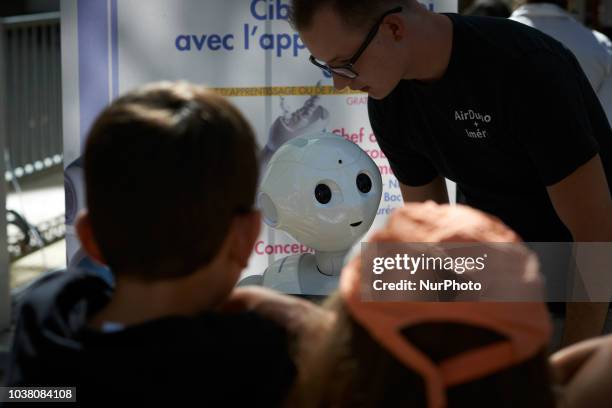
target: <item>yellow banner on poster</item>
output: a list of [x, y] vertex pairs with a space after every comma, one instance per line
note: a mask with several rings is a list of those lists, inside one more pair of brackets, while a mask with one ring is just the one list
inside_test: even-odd
[[361, 94], [364, 92], [358, 91], [354, 91], [347, 88], [341, 90], [337, 90], [332, 86], [278, 86], [274, 87], [238, 87], [210, 88], [214, 91], [225, 97], [246, 97], [251, 96], [255, 97], [268, 96], [301, 96], [324, 95], [344, 95]]

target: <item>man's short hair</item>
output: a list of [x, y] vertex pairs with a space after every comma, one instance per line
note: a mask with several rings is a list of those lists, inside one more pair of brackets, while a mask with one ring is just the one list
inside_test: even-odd
[[256, 160], [256, 144], [253, 130], [238, 110], [227, 100], [202, 87], [188, 84], [167, 82], [145, 86], [118, 99], [102, 112], [89, 133], [84, 156], [85, 175], [88, 207], [93, 233], [103, 257], [114, 273], [134, 276], [143, 280], [158, 280], [186, 276], [210, 262], [218, 253], [226, 237], [233, 218], [237, 213], [248, 212], [253, 207], [258, 175]]
[[399, 5], [408, 7], [414, 5], [414, 0], [292, 0], [289, 15], [289, 21], [293, 28], [298, 31], [302, 31], [310, 28], [314, 15], [323, 8], [329, 7], [340, 15], [345, 23], [352, 28], [362, 29], [366, 31], [370, 29], [370, 25], [374, 23], [383, 13], [392, 8]]

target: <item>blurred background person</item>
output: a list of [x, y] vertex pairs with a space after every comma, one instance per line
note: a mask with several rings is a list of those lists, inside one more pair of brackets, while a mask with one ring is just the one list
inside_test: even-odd
[[463, 15], [482, 16], [508, 18], [511, 14], [511, 10], [507, 3], [502, 0], [477, 0], [462, 13]]
[[604, 34], [586, 27], [567, 11], [568, 7], [568, 0], [527, 0], [524, 4], [515, 9], [510, 18], [511, 19], [533, 27], [551, 36], [567, 47], [576, 57], [597, 95], [609, 121], [612, 119], [612, 82], [611, 78], [612, 72], [612, 42]]

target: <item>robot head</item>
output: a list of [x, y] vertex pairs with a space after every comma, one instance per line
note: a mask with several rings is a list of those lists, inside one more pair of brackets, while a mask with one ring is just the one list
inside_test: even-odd
[[323, 132], [293, 139], [281, 146], [271, 159], [267, 169], [263, 176], [257, 199], [267, 225], [287, 232], [301, 243], [319, 251], [332, 252], [348, 250], [353, 244], [368, 231], [376, 215], [382, 194], [382, 180], [378, 168], [372, 159], [356, 145], [337, 135]]

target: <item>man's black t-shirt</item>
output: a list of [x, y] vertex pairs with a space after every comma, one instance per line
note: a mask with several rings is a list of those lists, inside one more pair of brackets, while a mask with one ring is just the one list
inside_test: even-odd
[[438, 176], [443, 176], [457, 183], [460, 201], [499, 217], [526, 241], [561, 242], [572, 241], [571, 234], [556, 214], [546, 188], [562, 180], [599, 153], [603, 162], [608, 180], [612, 180], [612, 132], [598, 99], [572, 53], [557, 41], [534, 29], [509, 20], [447, 14], [454, 26], [452, 51], [450, 63], [444, 76], [438, 81], [426, 83], [414, 80], [403, 80], [390, 95], [379, 101], [369, 98], [369, 113], [372, 127], [381, 148], [388, 158], [395, 175], [401, 183], [411, 186], [425, 185]]
[[170, 317], [128, 327], [117, 331], [101, 332], [87, 328], [87, 318], [98, 311], [108, 302], [111, 289], [103, 280], [89, 272], [73, 270], [54, 276], [31, 290], [22, 304], [12, 349], [6, 381], [8, 386], [51, 386], [76, 387], [77, 402], [84, 406], [136, 402], [140, 405], [203, 406], [280, 406], [295, 377], [296, 369], [289, 356], [286, 332], [276, 325], [252, 313], [219, 314], [205, 313], [195, 317]]

